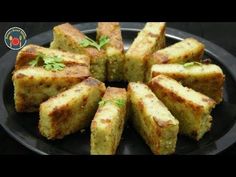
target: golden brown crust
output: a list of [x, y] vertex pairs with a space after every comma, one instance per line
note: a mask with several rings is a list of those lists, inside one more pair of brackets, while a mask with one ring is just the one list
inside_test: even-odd
[[91, 77], [87, 78], [89, 79], [84, 80], [84, 82], [83, 83], [89, 86], [95, 86], [93, 87], [101, 85], [101, 82], [98, 80]]
[[15, 69], [16, 70], [26, 66], [29, 66], [29, 62], [35, 59], [40, 53], [45, 55], [48, 56], [59, 56], [61, 57], [63, 61], [62, 61], [66, 66], [77, 65], [85, 66], [89, 67], [90, 63], [90, 58], [85, 55], [80, 55], [68, 52], [64, 52], [54, 49], [50, 49], [35, 45], [34, 45], [31, 44], [26, 46], [18, 52], [16, 60]]
[[[77, 78], [81, 80], [82, 80], [90, 76], [90, 72], [87, 66], [73, 65], [69, 67], [65, 67], [63, 70], [54, 72], [55, 71], [50, 71], [46, 70], [42, 67], [36, 67], [34, 68], [27, 66], [22, 67], [20, 70], [14, 71], [13, 78], [13, 80], [18, 79], [25, 77], [32, 79], [36, 78], [38, 74], [35, 76], [32, 74], [23, 74], [28, 70], [33, 70], [36, 72], [46, 73], [45, 74], [45, 80], [48, 78]], [[41, 76], [43, 76], [42, 74]]]
[[[203, 114], [202, 113], [202, 109], [204, 108], [200, 105], [195, 104], [195, 103], [190, 100], [187, 100], [182, 97], [178, 95], [173, 92], [169, 92], [171, 91], [167, 88], [166, 88], [159, 83], [159, 80], [163, 78], [155, 77], [148, 83], [149, 87], [153, 90], [162, 90], [163, 93], [170, 98], [175, 102], [182, 103], [189, 107], [194, 111], [195, 111], [197, 115]], [[206, 101], [210, 104], [215, 104], [215, 101], [213, 99], [209, 98], [208, 99], [204, 101]], [[199, 119], [199, 116], [195, 116], [198, 117]]]
[[15, 69], [18, 69], [22, 66], [26, 65], [26, 64], [37, 56], [36, 51], [36, 50], [38, 47], [33, 45], [29, 45], [27, 46], [26, 46], [21, 50], [18, 52], [16, 60]]
[[105, 58], [105, 52], [102, 48], [99, 52], [97, 49], [90, 47], [86, 47], [88, 48], [85, 48], [86, 53], [90, 58], [92, 60], [101, 59]]
[[178, 64], [166, 64], [164, 65], [158, 65], [154, 66], [151, 70], [151, 75], [150, 79], [155, 77], [161, 74], [163, 74], [172, 78], [180, 82], [185, 86], [193, 89], [194, 90], [204, 94], [215, 100], [218, 104], [222, 101], [223, 95], [223, 86], [225, 78], [225, 76], [219, 67], [215, 66], [213, 70], [213, 65], [202, 65], [201, 69], [198, 70], [198, 72], [192, 72], [190, 68], [184, 68], [182, 65]]
[[[151, 57], [152, 63], [153, 64], [159, 64], [174, 63], [178, 63], [190, 61], [199, 61], [202, 57], [204, 53], [204, 49], [206, 47], [201, 43], [196, 40], [197, 39], [192, 38], [188, 38], [184, 40], [168, 47], [164, 49], [154, 52]], [[170, 49], [171, 50], [173, 54], [176, 51], [180, 51], [181, 50], [184, 52], [180, 53], [179, 52], [179, 56], [177, 58], [173, 58], [173, 56], [168, 56], [170, 55], [168, 54], [173, 55], [170, 53]], [[191, 50], [194, 52], [191, 52], [187, 46], [193, 47], [192, 48]]]
[[109, 99], [115, 97], [117, 97], [117, 95], [126, 95], [126, 89], [122, 88], [111, 87], [107, 87], [106, 94], [104, 96], [105, 99]]
[[121, 31], [120, 26], [118, 22], [100, 22], [98, 23], [96, 40], [99, 41], [102, 36], [104, 36], [108, 37], [109, 41], [108, 43], [103, 46], [104, 51], [105, 49], [107, 59], [106, 60], [106, 79], [109, 81], [119, 81], [123, 80], [124, 56], [124, 45], [122, 39]]
[[67, 90], [58, 94], [55, 96], [50, 98], [46, 101], [40, 105], [40, 116], [39, 127], [40, 133], [48, 139], [60, 139], [67, 135], [71, 134], [88, 126], [94, 115], [96, 111], [98, 103], [105, 91], [105, 87], [104, 83], [92, 78], [88, 78], [80, 83], [75, 85]]
[[100, 22], [98, 23], [97, 34], [97, 39], [98, 41], [101, 36], [106, 36], [110, 39], [109, 42], [105, 47], [106, 49], [109, 46], [113, 47], [122, 52], [124, 51], [124, 45], [122, 41], [121, 30], [120, 31], [120, 26], [119, 22]]
[[169, 59], [167, 54], [164, 54], [166, 55], [156, 52], [155, 52], [151, 55], [151, 59], [152, 58], [154, 63], [157, 64], [165, 64], [169, 62]]
[[149, 146], [154, 154], [170, 154], [174, 152], [175, 148], [178, 130], [178, 122], [171, 114], [165, 106], [154, 94], [146, 85], [139, 83], [129, 83], [128, 88], [128, 93], [130, 98], [132, 114], [132, 121], [135, 128]]
[[88, 66], [72, 65], [73, 66], [63, 68], [64, 70], [55, 72], [46, 70], [42, 67], [31, 67], [25, 66], [18, 70], [14, 71], [12, 78], [14, 85], [14, 94], [15, 104], [17, 112], [31, 112], [38, 111], [39, 104], [46, 100], [51, 96], [55, 95], [75, 84], [80, 82], [90, 76], [90, 72]]
[[67, 104], [63, 105], [59, 107], [55, 107], [52, 112], [50, 112], [49, 116], [53, 118], [52, 122], [59, 122], [57, 121], [61, 122], [66, 121], [72, 113], [68, 108], [70, 107], [68, 106], [70, 105]]
[[[168, 120], [170, 121], [165, 121], [157, 120], [159, 119], [154, 117], [154, 120], [158, 126], [158, 127], [163, 128], [168, 127], [168, 126], [173, 124], [172, 121]], [[161, 136], [161, 131], [159, 131], [158, 132]]]
[[97, 79], [104, 81], [106, 76], [106, 53], [103, 49], [99, 50], [94, 47], [90, 46], [90, 45], [86, 47], [81, 46], [81, 42], [86, 38], [86, 36], [76, 28], [70, 24], [66, 23], [55, 27], [53, 32], [54, 38], [53, 42], [51, 42], [50, 47], [53, 48], [59, 49], [65, 51], [70, 51], [76, 53], [83, 54], [87, 55], [90, 59], [90, 71], [92, 76]]
[[180, 122], [180, 133], [186, 135], [195, 139], [195, 140], [199, 140], [209, 130], [211, 126], [211, 122], [212, 118], [210, 114], [213, 107], [215, 107], [216, 102], [212, 99], [200, 93], [188, 88], [183, 86], [175, 80], [171, 78], [164, 75], [159, 75], [154, 78], [149, 82], [149, 86], [156, 95], [168, 108], [172, 113]]
[[[103, 96], [105, 92], [104, 87], [104, 83], [92, 77], [89, 77], [81, 81], [80, 84], [82, 84], [86, 85], [90, 87], [96, 87], [100, 90], [101, 96]], [[75, 91], [75, 92], [79, 92], [81, 91], [79, 86], [78, 88], [78, 84], [77, 83], [76, 85], [73, 86], [69, 89], [76, 88]], [[63, 93], [60, 93], [57, 95], [49, 98], [48, 100], [57, 99], [57, 97], [61, 97]], [[86, 101], [87, 97], [85, 97], [84, 96], [83, 101]]]
[[[125, 89], [112, 87], [108, 87], [102, 99], [103, 104], [99, 104], [99, 107], [97, 111], [91, 124], [91, 139], [90, 143], [91, 147], [90, 153], [93, 155], [111, 155], [115, 154], [117, 148], [119, 144], [124, 125], [126, 113], [127, 98], [127, 94]], [[116, 102], [118, 100], [122, 100], [124, 101], [122, 105], [117, 105]]]
[[[60, 33], [66, 36], [66, 38], [72, 39], [70, 41], [78, 42], [78, 45], [84, 38], [85, 40], [86, 35], [84, 35], [81, 31], [70, 24], [68, 23], [64, 23], [66, 24], [57, 25], [59, 26], [54, 27], [54, 30], [58, 33]], [[105, 54], [104, 50], [102, 50], [98, 51], [98, 50], [92, 47], [87, 47], [85, 48], [81, 47], [81, 51], [85, 51], [83, 52], [91, 57], [90, 59], [93, 60], [95, 58], [103, 57]]]
[[127, 81], [145, 81], [145, 77], [146, 70], [150, 70], [149, 66], [149, 62], [153, 62], [152, 61], [150, 57], [152, 53], [161, 48], [165, 45], [165, 23], [161, 22], [160, 23], [154, 22], [148, 22], [142, 30], [142, 31], [138, 33], [138, 35], [128, 50], [125, 54], [125, 61], [124, 68], [125, 72], [124, 76]]
[[59, 25], [53, 28], [53, 30], [58, 31], [63, 31], [64, 35], [70, 38], [73, 38], [73, 40], [77, 40], [79, 41], [84, 39], [85, 37], [85, 35], [73, 26], [72, 25], [68, 23], [64, 23], [64, 24]]

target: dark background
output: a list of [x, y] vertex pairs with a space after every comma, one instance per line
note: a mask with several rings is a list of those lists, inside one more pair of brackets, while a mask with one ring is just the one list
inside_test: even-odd
[[[236, 57], [236, 22], [227, 22], [222, 23], [218, 22], [214, 22], [209, 23], [203, 22], [168, 22], [167, 25], [169, 27], [179, 29], [184, 31], [190, 33], [200, 36], [222, 47], [231, 53]], [[38, 34], [39, 33], [47, 31], [52, 29], [56, 25], [57, 25], [63, 22], [47, 22], [27, 23], [23, 22], [11, 23], [6, 22], [4, 23], [0, 23], [0, 57], [9, 50], [4, 43], [4, 35], [7, 30], [11, 27], [16, 26], [20, 27], [25, 30], [28, 38]], [[35, 153], [29, 150], [9, 136], [3, 129], [0, 125], [0, 143], [1, 141], [0, 150], [0, 154], [33, 154]], [[223, 152], [221, 153], [227, 155], [232, 155], [232, 154], [236, 155], [236, 144], [231, 147]]]

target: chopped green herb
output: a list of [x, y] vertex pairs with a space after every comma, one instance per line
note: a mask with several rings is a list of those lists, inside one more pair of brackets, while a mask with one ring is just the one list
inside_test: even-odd
[[116, 101], [115, 99], [115, 104], [120, 107], [126, 106], [125, 105], [125, 100], [121, 99], [117, 99]]
[[83, 39], [80, 43], [81, 46], [84, 47], [92, 46], [98, 49], [99, 50], [100, 50], [99, 45], [94, 41], [90, 38], [89, 37], [85, 37], [85, 39]]
[[38, 66], [39, 66], [40, 61], [43, 60], [44, 56], [44, 54], [40, 53], [38, 53], [35, 59], [29, 62], [29, 65], [33, 67]]
[[60, 71], [64, 69], [65, 66], [62, 62], [61, 64], [62, 60], [62, 59], [57, 56], [53, 56], [55, 57], [46, 57], [42, 60], [44, 60], [44, 68], [47, 70]]
[[109, 38], [106, 36], [101, 36], [101, 38], [99, 40], [99, 44], [90, 38], [89, 37], [85, 37], [85, 39], [83, 39], [80, 43], [81, 47], [86, 47], [91, 46], [97, 48], [97, 50], [101, 51], [100, 50], [101, 48], [109, 42]]
[[195, 62], [188, 62], [190, 63], [186, 63], [183, 65], [185, 68], [195, 66], [201, 66], [202, 64], [203, 63]]
[[107, 103], [109, 103], [107, 102], [113, 103], [118, 106], [121, 107], [125, 105], [125, 100], [121, 99], [116, 99], [118, 100], [103, 100], [99, 102], [99, 106], [103, 106]]
[[106, 36], [101, 36], [101, 38], [99, 40], [99, 44], [100, 48], [101, 48], [109, 42], [109, 38]]
[[102, 100], [99, 102], [99, 106], [104, 106], [107, 102], [109, 100]]
[[43, 65], [44, 69], [54, 71], [59, 71], [63, 70], [65, 66], [62, 62], [62, 58], [61, 58], [57, 56], [47, 56], [41, 53], [39, 53], [35, 59], [29, 62], [29, 65], [33, 67], [38, 66], [39, 66], [40, 61], [44, 62], [43, 63]]
[[29, 65], [33, 67], [37, 66], [39, 61], [38, 60], [40, 59], [37, 58], [29, 62]]

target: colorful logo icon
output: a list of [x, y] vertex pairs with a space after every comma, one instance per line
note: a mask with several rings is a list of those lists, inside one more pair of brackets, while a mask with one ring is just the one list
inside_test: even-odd
[[18, 50], [22, 48], [26, 44], [27, 40], [26, 41], [27, 36], [24, 30], [18, 27], [13, 27], [9, 29], [8, 29], [4, 36], [4, 40], [6, 45], [7, 45], [7, 47], [13, 50]]

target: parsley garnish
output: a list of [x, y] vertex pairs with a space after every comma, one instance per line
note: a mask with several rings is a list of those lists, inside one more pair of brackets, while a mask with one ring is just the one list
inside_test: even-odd
[[85, 37], [85, 39], [83, 39], [80, 43], [81, 46], [84, 47], [92, 46], [96, 48], [100, 51], [101, 48], [109, 42], [109, 38], [106, 36], [101, 36], [99, 40], [99, 44], [90, 38], [89, 37]]
[[110, 39], [106, 36], [101, 36], [99, 40], [99, 44], [100, 48], [101, 48], [108, 43]]
[[121, 107], [125, 106], [125, 100], [123, 99], [118, 99], [116, 100], [103, 100], [99, 102], [99, 106], [103, 106], [107, 103], [109, 102], [113, 103], [119, 107]]
[[37, 66], [38, 64], [39, 59], [40, 58], [36, 57], [37, 58], [29, 62], [29, 65], [33, 67]]
[[115, 99], [115, 104], [120, 107], [126, 106], [125, 105], [125, 100], [121, 99], [117, 99], [116, 101]]
[[198, 65], [196, 66], [201, 66], [202, 64], [203, 63], [195, 62], [188, 62], [190, 63], [186, 63], [183, 65], [185, 68], [194, 66]]
[[43, 65], [44, 69], [54, 71], [59, 71], [63, 70], [65, 66], [62, 62], [62, 58], [61, 58], [57, 56], [47, 56], [41, 53], [39, 53], [35, 59], [29, 62], [29, 65], [33, 67], [38, 66], [40, 65], [40, 61], [44, 62], [43, 63]]
[[107, 102], [109, 100], [103, 100], [99, 102], [99, 106], [104, 106]]

